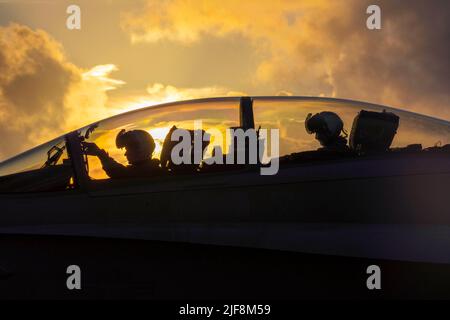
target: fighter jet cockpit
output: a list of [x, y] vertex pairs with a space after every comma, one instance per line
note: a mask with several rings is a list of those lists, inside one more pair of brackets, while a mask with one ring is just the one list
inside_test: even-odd
[[[228, 128], [239, 127], [239, 98], [226, 98], [212, 101], [206, 99], [183, 103], [175, 103], [152, 107], [135, 111], [108, 119], [87, 127], [79, 131], [82, 138], [81, 146], [86, 159], [86, 166], [90, 180], [96, 182], [107, 180], [119, 180], [128, 178], [143, 179], [173, 176], [179, 174], [193, 174], [199, 172], [202, 160], [209, 157], [216, 151], [227, 152], [227, 146], [223, 138]], [[181, 150], [177, 153], [185, 160], [181, 163], [174, 163], [171, 155], [173, 150], [182, 139], [188, 140], [189, 147]], [[188, 136], [171, 139], [175, 131], [182, 129]], [[200, 160], [195, 161], [194, 156], [195, 143], [200, 146]]]
[[0, 193], [44, 192], [49, 191], [62, 191], [69, 190], [74, 188], [74, 174], [67, 150], [65, 138], [61, 137], [0, 163]]
[[276, 97], [266, 97], [264, 98], [255, 98], [253, 102], [253, 112], [256, 126], [263, 128], [276, 129], [280, 130], [279, 144], [280, 166], [298, 163], [313, 163], [326, 161], [359, 159], [363, 160], [369, 157], [391, 157], [408, 154], [441, 152], [450, 155], [450, 122], [405, 111], [367, 103], [346, 100], [318, 98]]
[[[102, 186], [112, 181], [118, 181], [122, 184], [134, 179], [166, 181], [180, 175], [203, 175], [249, 167], [226, 164], [225, 158], [230, 152], [231, 140], [228, 129], [242, 129], [267, 130], [266, 139], [259, 145], [271, 150], [275, 144], [281, 170], [300, 164], [306, 165], [325, 162], [332, 166], [335, 161], [347, 161], [362, 160], [372, 157], [379, 159], [390, 157], [438, 154], [450, 155], [450, 122], [396, 109], [355, 101], [321, 98], [295, 97], [260, 97], [250, 98], [228, 97], [177, 102], [130, 111], [95, 123], [0, 163], [0, 193], [21, 192], [58, 192], [76, 189], [84, 174], [88, 184]], [[178, 147], [173, 135], [177, 129], [184, 129], [190, 141], [188, 147], [177, 153], [189, 163], [178, 164], [172, 157], [172, 151]], [[205, 159], [223, 157], [223, 164], [207, 165]], [[267, 164], [274, 158], [273, 154], [265, 153], [263, 162]], [[273, 141], [270, 132], [278, 129], [278, 141]]]

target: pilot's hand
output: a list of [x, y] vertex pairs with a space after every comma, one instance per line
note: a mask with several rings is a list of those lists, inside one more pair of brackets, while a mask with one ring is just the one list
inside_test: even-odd
[[85, 154], [93, 156], [97, 156], [101, 154], [102, 152], [102, 151], [95, 143], [83, 142], [82, 141], [82, 145], [85, 151]]

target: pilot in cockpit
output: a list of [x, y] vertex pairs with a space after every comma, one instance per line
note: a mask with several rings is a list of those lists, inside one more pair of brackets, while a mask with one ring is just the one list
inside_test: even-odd
[[82, 144], [85, 150], [85, 154], [98, 157], [102, 164], [103, 169], [110, 178], [135, 178], [152, 176], [158, 174], [161, 170], [158, 159], [153, 159], [152, 156], [155, 149], [155, 143], [153, 138], [147, 131], [141, 130], [135, 130], [127, 131], [123, 128], [118, 134], [116, 138], [116, 144], [117, 148], [125, 148], [126, 150], [125, 155], [128, 161], [129, 165], [125, 166], [119, 163], [111, 157], [109, 155], [105, 150], [101, 149], [94, 143], [83, 142]]
[[323, 150], [334, 150], [338, 151], [347, 149], [347, 134], [344, 129], [344, 125], [342, 119], [334, 112], [325, 111], [313, 115], [309, 113], [305, 121], [305, 127], [306, 131], [310, 134], [315, 134], [315, 138], [318, 140], [321, 145]]

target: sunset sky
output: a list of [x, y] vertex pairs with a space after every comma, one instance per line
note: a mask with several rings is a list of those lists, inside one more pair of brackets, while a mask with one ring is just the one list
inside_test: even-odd
[[[0, 161], [21, 151], [94, 121], [125, 111], [162, 102], [203, 97], [235, 95], [273, 95], [282, 94], [347, 98], [383, 104], [450, 120], [449, 65], [450, 1], [399, 0], [383, 1], [349, 0], [336, 1], [302, 0], [171, 0], [71, 0], [18, 0], [0, 1]], [[371, 4], [379, 4], [382, 14], [382, 30], [366, 29], [366, 7]], [[72, 3], [81, 7], [81, 30], [66, 29], [67, 8]]]

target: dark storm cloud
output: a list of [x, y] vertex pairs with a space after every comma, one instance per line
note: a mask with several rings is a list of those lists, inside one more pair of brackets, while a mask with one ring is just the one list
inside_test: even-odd
[[[412, 0], [408, 1], [394, 0], [384, 1], [352, 0], [334, 1], [330, 0], [276, 1], [198, 0], [174, 0], [161, 2], [147, 1], [148, 5], [144, 10], [126, 15], [122, 24], [134, 42], [157, 42], [164, 39], [182, 44], [206, 41], [206, 36], [227, 37], [238, 33], [251, 41], [255, 50], [255, 57], [259, 57], [259, 66], [254, 72], [254, 82], [246, 88], [236, 89], [261, 94], [272, 94], [284, 89], [298, 95], [320, 95], [363, 100], [371, 102], [380, 103], [450, 119], [449, 90], [449, 23], [450, 2], [446, 0]], [[382, 30], [366, 29], [367, 7], [375, 3], [381, 7]]]
[[[380, 1], [379, 5], [382, 10], [382, 30], [378, 31], [362, 30], [358, 28], [350, 28], [346, 30], [338, 30], [338, 41], [342, 43], [340, 50], [346, 57], [344, 62], [336, 64], [333, 70], [333, 79], [336, 90], [336, 95], [340, 96], [390, 104], [419, 112], [426, 113], [445, 118], [450, 119], [450, 97], [449, 90], [450, 68], [449, 58], [450, 54], [450, 24], [448, 18], [450, 7], [450, 1], [430, 1], [416, 0], [414, 1]], [[355, 18], [354, 25], [359, 24]]]

